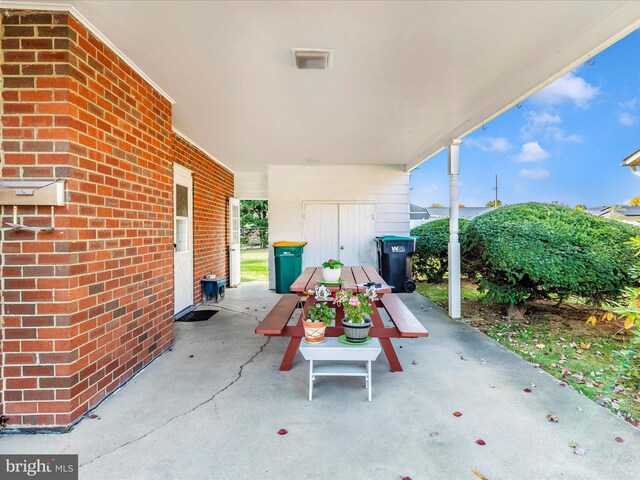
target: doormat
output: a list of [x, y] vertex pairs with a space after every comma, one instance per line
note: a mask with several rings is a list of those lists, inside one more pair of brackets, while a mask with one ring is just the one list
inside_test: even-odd
[[212, 316], [219, 312], [216, 310], [201, 310], [199, 311], [194, 311], [183, 316], [178, 319], [175, 319], [176, 322], [196, 322], [209, 320]]

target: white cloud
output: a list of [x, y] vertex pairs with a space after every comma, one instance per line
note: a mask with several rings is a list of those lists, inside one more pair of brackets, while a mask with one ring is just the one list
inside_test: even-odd
[[539, 162], [544, 160], [549, 157], [549, 153], [542, 148], [537, 141], [534, 141], [523, 144], [519, 153], [515, 158], [515, 161], [522, 163]]
[[570, 72], [565, 75], [541, 90], [532, 97], [532, 101], [540, 104], [555, 105], [561, 104], [569, 100], [579, 107], [587, 107], [589, 102], [599, 93], [599, 88], [592, 85], [582, 78], [577, 76], [574, 72]]
[[563, 142], [569, 142], [580, 143], [583, 141], [583, 137], [577, 134], [573, 134], [567, 135], [564, 130], [558, 127], [548, 127], [545, 131], [545, 138]]
[[509, 142], [507, 138], [503, 137], [484, 137], [486, 138], [472, 139], [465, 139], [465, 143], [471, 147], [475, 147], [479, 149], [484, 152], [498, 152], [503, 153], [507, 151], [513, 147]]
[[550, 176], [549, 171], [543, 168], [538, 167], [533, 169], [521, 169], [519, 173], [520, 177], [532, 180], [539, 180], [547, 178]]
[[566, 134], [564, 130], [557, 126], [562, 122], [561, 116], [552, 110], [546, 110], [538, 111], [529, 111], [526, 116], [527, 122], [520, 130], [521, 137], [526, 140], [531, 139], [536, 136], [549, 140], [561, 142], [572, 142], [579, 143], [583, 141], [583, 137], [576, 134]]
[[433, 194], [439, 191], [439, 186], [436, 184], [431, 184], [424, 187], [423, 187], [422, 191], [425, 193], [429, 194]]
[[638, 119], [637, 118], [637, 117], [629, 113], [625, 112], [618, 114], [618, 122], [622, 125], [627, 126], [631, 126], [636, 124]]
[[626, 101], [620, 102], [618, 104], [621, 108], [629, 110], [632, 110], [636, 108], [638, 101], [638, 99], [639, 98], [635, 97], [631, 99]]
[[539, 112], [533, 111], [529, 111], [528, 114], [529, 123], [534, 126], [540, 125], [553, 124], [558, 124], [562, 122], [562, 118], [556, 113], [549, 111], [545, 110]]

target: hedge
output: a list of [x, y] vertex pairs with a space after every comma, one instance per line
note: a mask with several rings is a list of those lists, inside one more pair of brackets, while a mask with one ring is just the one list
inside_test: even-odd
[[513, 305], [523, 305], [528, 299], [553, 297], [562, 300], [571, 295], [589, 299], [597, 303], [617, 298], [624, 287], [633, 284], [632, 268], [633, 262], [633, 252], [627, 242], [632, 236], [640, 234], [640, 229], [623, 223], [594, 216], [562, 206], [536, 203], [528, 203], [499, 208], [476, 218], [467, 225], [462, 241], [463, 263], [464, 272], [477, 277], [488, 301]]
[[[413, 257], [413, 267], [416, 277], [425, 279], [430, 282], [438, 283], [443, 281], [444, 274], [447, 272], [448, 266], [449, 219], [439, 219], [421, 225], [411, 230], [411, 235], [418, 237], [416, 244], [416, 252]], [[465, 228], [469, 221], [465, 219], [459, 219], [459, 237], [463, 236]]]

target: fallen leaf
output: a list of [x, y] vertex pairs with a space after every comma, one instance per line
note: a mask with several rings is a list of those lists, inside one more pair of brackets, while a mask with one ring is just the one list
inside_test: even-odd
[[437, 437], [439, 435], [438, 432], [431, 432], [430, 435], [432, 437]]
[[587, 449], [586, 448], [579, 445], [578, 444], [574, 450], [574, 452], [575, 454], [581, 456], [585, 455], [587, 453]]
[[100, 420], [102, 418], [99, 415], [95, 414], [90, 414], [86, 416], [88, 417], [86, 418], [92, 419], [96, 419]]
[[457, 411], [453, 413], [453, 416], [457, 417], [461, 417], [462, 415], [462, 413], [458, 411]]
[[285, 435], [289, 432], [285, 429], [280, 429], [277, 433], [280, 435]]
[[491, 384], [489, 384], [490, 388], [494, 389], [495, 387], [495, 385]]
[[533, 391], [529, 388], [525, 388], [523, 391], [526, 393], [530, 393]]
[[482, 446], [486, 445], [486, 442], [484, 440], [480, 439], [477, 439], [475, 443]]
[[412, 365], [416, 365], [419, 363], [415, 360], [413, 360], [412, 363]]
[[617, 437], [616, 436], [615, 441], [619, 443], [623, 443], [624, 442], [623, 438], [619, 437]]
[[535, 388], [538, 386], [534, 383], [532, 383], [529, 385], [533, 388]]
[[487, 477], [475, 469], [472, 469], [473, 474], [482, 480], [489, 480]]
[[411, 477], [405, 476], [406, 477], [402, 477], [402, 480], [412, 480]]
[[539, 343], [534, 346], [537, 346], [535, 347], [539, 349], [543, 349], [545, 348], [545, 344]]
[[584, 410], [579, 406], [576, 407], [578, 411], [582, 412]]
[[589, 349], [591, 347], [591, 343], [586, 342], [582, 342], [579, 344], [580, 348], [585, 349]]
[[559, 422], [559, 418], [554, 414], [552, 413], [548, 413], [546, 417], [550, 422]]
[[460, 359], [464, 361], [467, 361], [467, 357], [466, 359], [463, 355], [460, 355]]
[[592, 326], [595, 326], [597, 321], [597, 318], [595, 316], [591, 316], [587, 319], [586, 323], [591, 323]]
[[574, 449], [578, 446], [576, 442], [574, 441], [573, 441], [569, 444], [570, 448]]
[[480, 358], [480, 365], [485, 365], [487, 362], [488, 361], [482, 358]]

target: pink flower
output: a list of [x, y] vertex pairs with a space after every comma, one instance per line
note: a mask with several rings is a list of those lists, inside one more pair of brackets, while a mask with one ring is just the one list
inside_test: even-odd
[[349, 305], [354, 306], [360, 306], [361, 304], [360, 300], [356, 297], [354, 296], [352, 297], [351, 297], [349, 301]]

